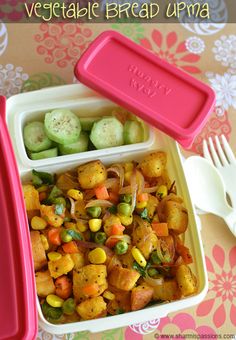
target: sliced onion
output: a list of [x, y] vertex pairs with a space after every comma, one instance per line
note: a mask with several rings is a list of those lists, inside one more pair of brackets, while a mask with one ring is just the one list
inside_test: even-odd
[[121, 188], [119, 192], [119, 194], [130, 194], [131, 192], [131, 186], [127, 186], [122, 188]]
[[95, 196], [95, 193], [93, 189], [89, 189], [85, 191], [84, 195], [84, 199], [85, 201], [90, 200]]
[[161, 248], [160, 239], [158, 239], [157, 246], [157, 251], [156, 249], [158, 257], [162, 263], [165, 263], [166, 261], [162, 253]]
[[153, 186], [155, 187], [150, 187], [144, 188], [143, 193], [152, 193], [157, 191], [158, 187], [159, 186]]
[[109, 201], [105, 200], [100, 200], [96, 199], [98, 200], [93, 200], [87, 203], [88, 204], [84, 207], [86, 208], [98, 206], [103, 207], [110, 207], [114, 205]]
[[105, 187], [108, 189], [113, 188], [119, 186], [119, 180], [116, 178], [108, 178], [104, 183]]
[[161, 222], [166, 220], [165, 219], [164, 208], [167, 201], [173, 201], [178, 203], [182, 203], [184, 201], [181, 198], [176, 195], [172, 193], [168, 195], [161, 200], [157, 207], [158, 216], [159, 216]]
[[136, 176], [136, 170], [134, 170], [130, 178], [131, 188], [132, 201], [131, 208], [131, 212], [133, 212], [135, 208], [136, 204], [136, 199], [138, 186], [136, 180], [137, 179]]
[[101, 248], [105, 251], [108, 256], [112, 256], [113, 254], [112, 250], [109, 248], [103, 245], [92, 242], [82, 241], [81, 240], [77, 240], [76, 242], [78, 246], [84, 247], [84, 248], [88, 249]]
[[72, 218], [75, 219], [76, 219], [75, 212], [75, 201], [70, 197], [68, 197], [70, 201], [71, 205], [70, 213]]
[[144, 276], [144, 281], [149, 285], [153, 287], [157, 286], [162, 285], [164, 281], [163, 277], [155, 278], [157, 279], [151, 278], [147, 273], [145, 278]]
[[136, 171], [136, 180], [138, 183], [138, 194], [140, 194], [144, 192], [145, 182], [144, 178], [141, 172], [140, 171]]
[[110, 239], [118, 239], [123, 241], [129, 244], [131, 244], [131, 238], [130, 236], [125, 234], [126, 235], [113, 235], [108, 238], [107, 241]]
[[116, 164], [112, 165], [109, 169], [108, 167], [107, 172], [114, 172], [120, 179], [120, 188], [122, 188], [124, 183], [124, 169], [122, 165], [120, 164]]

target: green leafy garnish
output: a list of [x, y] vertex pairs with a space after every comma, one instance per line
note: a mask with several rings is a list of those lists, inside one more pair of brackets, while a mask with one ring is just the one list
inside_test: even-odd
[[109, 206], [108, 211], [112, 214], [116, 214], [117, 213], [117, 209], [116, 205], [114, 205], [110, 207]]
[[135, 260], [132, 266], [132, 268], [139, 272], [141, 276], [146, 277], [146, 266], [145, 268], [140, 266]]
[[126, 312], [122, 309], [122, 308], [118, 308], [116, 311], [116, 314], [122, 314]]
[[39, 172], [33, 169], [32, 171], [33, 183], [36, 187], [42, 185], [42, 184], [46, 184], [50, 185], [54, 184], [54, 176], [46, 172]]
[[148, 216], [148, 212], [147, 208], [144, 208], [140, 214], [140, 217], [143, 219], [149, 221], [147, 222], [151, 222], [150, 218]]
[[67, 235], [68, 233], [73, 239], [74, 240], [81, 240], [83, 239], [80, 233], [72, 229], [68, 229], [67, 231]]
[[56, 204], [55, 207], [55, 214], [58, 215], [62, 215], [64, 211], [64, 205], [62, 204]]
[[53, 186], [53, 187], [46, 201], [48, 205], [49, 204], [55, 203], [54, 202], [55, 198], [56, 198], [63, 195], [63, 193], [57, 186]]

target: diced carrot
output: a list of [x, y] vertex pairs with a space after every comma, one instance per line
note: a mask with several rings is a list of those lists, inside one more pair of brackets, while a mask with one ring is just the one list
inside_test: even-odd
[[117, 244], [115, 243], [119, 242], [119, 239], [115, 238], [108, 238], [105, 244], [108, 248], [112, 248]]
[[166, 223], [152, 222], [152, 224], [151, 225], [153, 230], [155, 231], [156, 235], [161, 237], [162, 236], [167, 236], [169, 235], [168, 224]]
[[110, 200], [113, 204], [117, 204], [119, 200], [119, 193], [115, 192], [114, 193], [113, 191], [109, 193], [109, 198]]
[[64, 243], [62, 246], [64, 252], [70, 254], [77, 253], [79, 252], [76, 242], [72, 241], [71, 241], [67, 243]]
[[65, 275], [62, 276], [56, 279], [55, 284], [55, 289], [56, 295], [63, 299], [65, 299], [69, 298], [72, 293], [72, 283], [70, 279]]
[[39, 195], [39, 201], [41, 202], [47, 198], [47, 194], [44, 190], [43, 192], [40, 192]]
[[183, 245], [180, 245], [180, 243], [177, 247], [177, 251], [181, 257], [182, 257], [185, 264], [189, 264], [193, 263], [193, 260], [191, 255], [190, 252], [189, 248], [188, 248]]
[[144, 202], [148, 201], [149, 195], [148, 197], [148, 193], [140, 193], [142, 194], [138, 194], [137, 197], [137, 202]]
[[112, 225], [110, 233], [110, 235], [122, 235], [124, 230], [125, 230], [125, 227], [119, 224], [115, 224], [113, 225]]
[[96, 283], [92, 283], [94, 284], [89, 284], [85, 285], [82, 289], [83, 294], [89, 296], [93, 296], [97, 294], [99, 290], [99, 285]]
[[53, 228], [48, 231], [48, 239], [51, 244], [56, 245], [61, 245], [61, 239], [60, 235], [61, 229], [59, 228]]
[[106, 187], [104, 186], [106, 185], [102, 185], [94, 189], [96, 197], [98, 198], [96, 199], [105, 200], [109, 199], [109, 194]]

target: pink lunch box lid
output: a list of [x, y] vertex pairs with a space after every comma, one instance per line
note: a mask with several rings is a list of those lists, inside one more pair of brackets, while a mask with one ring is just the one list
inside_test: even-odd
[[161, 59], [141, 46], [138, 45], [124, 36], [114, 31], [106, 31], [97, 37], [78, 61], [75, 67], [75, 74], [78, 80], [115, 102], [131, 111], [144, 120], [163, 131], [175, 139], [183, 146], [187, 148], [190, 147], [194, 139], [204, 125], [215, 103], [215, 93], [210, 87], [181, 70]]
[[0, 265], [0, 339], [11, 340], [28, 340], [35, 339], [37, 334], [37, 319], [36, 296], [33, 265], [32, 261], [31, 246], [28, 229], [28, 223], [24, 205], [24, 201], [21, 188], [21, 184], [13, 151], [5, 120], [5, 116], [6, 102], [5, 98], [0, 96], [0, 194], [0, 209], [1, 225]]

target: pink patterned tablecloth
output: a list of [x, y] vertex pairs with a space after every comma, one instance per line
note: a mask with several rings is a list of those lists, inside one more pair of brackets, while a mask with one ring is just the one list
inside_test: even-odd
[[[236, 24], [201, 25], [197, 24], [184, 25], [180, 24], [72, 24], [5, 24], [0, 22], [0, 93], [8, 97], [17, 93], [34, 90], [50, 86], [54, 86], [76, 82], [73, 73], [73, 67], [78, 58], [96, 36], [103, 31], [109, 29], [118, 30], [164, 59], [209, 84], [215, 90], [217, 98], [216, 108], [201, 133], [196, 139], [192, 149], [193, 153], [202, 153], [202, 138], [224, 133], [227, 137], [236, 154]], [[204, 301], [196, 307], [172, 314], [165, 318], [160, 320], [157, 315], [155, 320], [121, 329], [112, 330], [97, 334], [92, 334], [85, 332], [62, 336], [51, 335], [39, 329], [38, 339], [77, 339], [85, 340], [90, 339], [115, 340], [151, 340], [166, 335], [172, 335], [177, 338], [178, 334], [200, 338], [236, 338], [236, 246], [235, 239], [221, 219], [211, 215], [202, 215], [202, 233], [209, 279], [209, 291]]]

